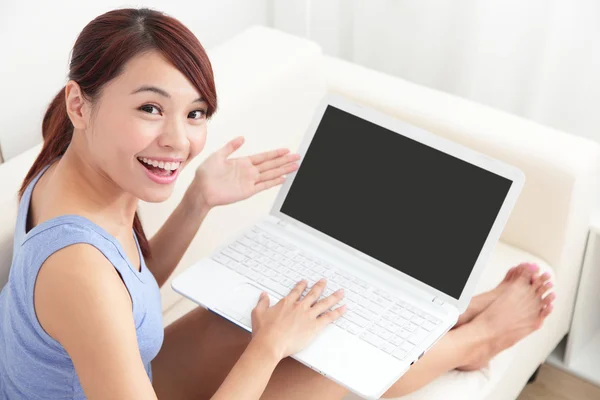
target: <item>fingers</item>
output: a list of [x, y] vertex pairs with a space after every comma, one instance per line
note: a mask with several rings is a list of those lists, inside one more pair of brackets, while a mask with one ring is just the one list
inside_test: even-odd
[[258, 154], [251, 156], [250, 155], [250, 159], [254, 165], [256, 165], [264, 162], [284, 155], [290, 152], [289, 151], [288, 149], [281, 148], [279, 149], [273, 150]]
[[285, 178], [281, 177], [275, 179], [267, 181], [260, 182], [254, 185], [254, 192], [257, 193], [261, 191], [263, 191], [275, 186], [278, 185], [282, 184], [285, 180]]
[[314, 284], [310, 290], [306, 295], [302, 301], [304, 303], [307, 305], [306, 309], [310, 308], [313, 304], [317, 302], [324, 290], [326, 285], [325, 279], [321, 279], [316, 283]]
[[268, 295], [266, 292], [262, 292], [259, 297], [257, 304], [253, 311], [254, 314], [260, 315], [267, 309], [270, 307], [270, 300]]
[[321, 328], [331, 323], [339, 318], [346, 312], [347, 306], [348, 305], [344, 305], [342, 306], [337, 308], [331, 311], [325, 313], [316, 319], [319, 323]]
[[299, 160], [300, 156], [297, 154], [288, 154], [269, 160], [263, 162], [255, 165], [259, 170], [261, 172], [267, 171], [287, 164], [292, 163]]
[[258, 182], [267, 181], [275, 179], [292, 172], [298, 169], [298, 165], [294, 163], [289, 163], [277, 168], [266, 171], [261, 173], [259, 177]]
[[331, 308], [344, 298], [344, 289], [340, 289], [335, 292], [329, 296], [319, 301], [312, 307], [316, 315], [320, 315]]
[[242, 136], [238, 137], [237, 137], [226, 144], [220, 151], [224, 157], [228, 157], [229, 156], [235, 151], [241, 147], [245, 140]]
[[307, 280], [303, 280], [299, 282], [296, 285], [286, 297], [295, 302], [299, 300], [307, 285]]

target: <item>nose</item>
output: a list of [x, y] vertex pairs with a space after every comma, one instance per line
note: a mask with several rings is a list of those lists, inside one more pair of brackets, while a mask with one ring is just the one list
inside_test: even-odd
[[158, 139], [158, 145], [161, 147], [168, 147], [180, 151], [187, 151], [189, 144], [185, 123], [177, 118], [168, 118], [163, 128], [163, 131]]

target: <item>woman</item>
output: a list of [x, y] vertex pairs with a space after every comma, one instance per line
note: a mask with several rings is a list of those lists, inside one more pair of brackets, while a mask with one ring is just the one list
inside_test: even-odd
[[[43, 123], [44, 146], [23, 183], [15, 236], [15, 251], [8, 284], [0, 294], [0, 394], [7, 399], [100, 399], [341, 399], [346, 390], [288, 357], [303, 348], [323, 327], [343, 314], [345, 307], [329, 310], [344, 296], [340, 291], [317, 302], [327, 283], [320, 281], [301, 299], [306, 283], [301, 281], [279, 304], [269, 308], [268, 297], [263, 295], [252, 313], [252, 335], [202, 309], [196, 309], [162, 331], [159, 289], [174, 269], [211, 208], [236, 202], [283, 182], [284, 175], [296, 170], [298, 157], [283, 149], [235, 159], [229, 156], [243, 144], [238, 137], [206, 159], [198, 169], [181, 202], [156, 235], [148, 241], [136, 212], [138, 200], [161, 202], [171, 195], [177, 175], [205, 146], [207, 120], [216, 111], [217, 103], [211, 65], [198, 39], [177, 20], [148, 9], [122, 9], [103, 14], [84, 27], [73, 48], [68, 82], [49, 105]], [[551, 286], [548, 275], [539, 275], [535, 266], [522, 264], [512, 269], [497, 289], [475, 298], [455, 328], [386, 393], [387, 398], [413, 391], [450, 369], [480, 369], [490, 358], [538, 328], [552, 309], [553, 294], [544, 296]]]

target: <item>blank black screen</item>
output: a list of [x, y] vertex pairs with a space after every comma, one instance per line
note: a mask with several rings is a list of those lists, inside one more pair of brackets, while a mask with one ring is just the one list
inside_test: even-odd
[[328, 106], [297, 172], [294, 180], [281, 208], [281, 212], [330, 236], [457, 299], [460, 295], [512, 183], [507, 179], [336, 108]]

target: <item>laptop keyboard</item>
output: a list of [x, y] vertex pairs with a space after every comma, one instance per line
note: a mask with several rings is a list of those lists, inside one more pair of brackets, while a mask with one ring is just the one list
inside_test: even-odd
[[301, 279], [308, 280], [308, 286], [303, 295], [307, 294], [312, 286], [321, 278], [327, 278], [327, 286], [320, 299], [330, 295], [340, 288], [344, 288], [345, 296], [333, 309], [347, 303], [345, 315], [332, 323], [398, 359], [402, 360], [427, 338], [432, 330], [441, 323], [439, 319], [342, 270], [327, 262], [305, 252], [290, 243], [255, 226], [241, 238], [212, 256], [212, 259], [254, 281], [282, 297], [288, 295], [290, 291]]

